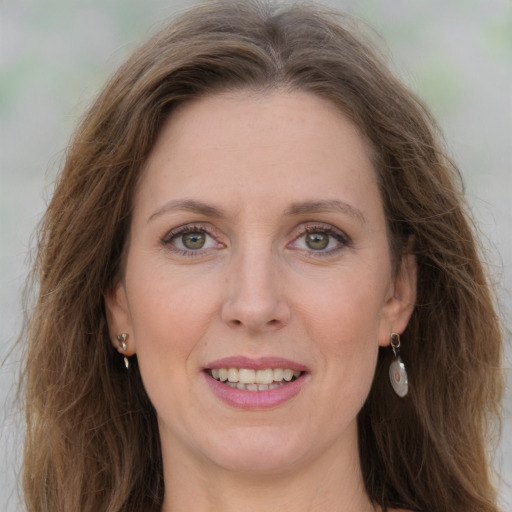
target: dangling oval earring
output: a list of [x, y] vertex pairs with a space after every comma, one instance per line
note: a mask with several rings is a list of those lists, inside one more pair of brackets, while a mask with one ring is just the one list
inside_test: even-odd
[[391, 364], [389, 368], [389, 378], [394, 391], [398, 396], [402, 398], [408, 394], [408, 379], [405, 365], [400, 356], [400, 336], [396, 333], [391, 333], [391, 346], [395, 356], [395, 360]]
[[[120, 347], [123, 352], [127, 352], [127, 347], [126, 340], [128, 336], [128, 334], [126, 333], [122, 333], [117, 336], [117, 340]], [[129, 361], [126, 355], [123, 358], [125, 366], [128, 371], [129, 368]]]

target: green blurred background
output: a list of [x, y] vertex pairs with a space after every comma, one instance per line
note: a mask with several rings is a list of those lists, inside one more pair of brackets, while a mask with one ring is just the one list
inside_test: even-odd
[[[0, 360], [6, 356], [16, 337], [22, 319], [21, 293], [32, 250], [30, 237], [51, 194], [54, 177], [63, 160], [67, 143], [76, 124], [108, 76], [136, 46], [174, 14], [193, 2], [182, 0], [0, 0], [0, 326]], [[498, 288], [503, 314], [510, 326], [512, 295], [512, 5], [510, 0], [332, 0], [325, 3], [352, 13], [377, 29], [376, 41], [389, 54], [392, 68], [429, 105], [444, 131], [450, 153], [459, 165], [466, 182], [469, 202], [485, 235], [489, 263]], [[0, 370], [0, 462], [0, 510], [10, 511], [21, 510], [15, 486], [19, 467], [22, 433], [21, 419], [16, 408], [14, 383], [20, 356], [14, 352]], [[502, 439], [495, 463], [502, 480], [500, 488], [504, 511], [512, 509], [512, 392], [508, 386]], [[506, 367], [510, 367], [510, 347]]]

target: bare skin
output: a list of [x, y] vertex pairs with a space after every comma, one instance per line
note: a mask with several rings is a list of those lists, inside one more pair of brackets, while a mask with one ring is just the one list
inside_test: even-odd
[[[317, 511], [372, 512], [379, 509], [365, 493], [358, 453], [357, 416], [371, 388], [379, 346], [388, 346], [391, 332], [403, 332], [412, 312], [415, 296], [415, 261], [407, 256], [397, 277], [392, 272], [384, 213], [367, 145], [355, 126], [327, 102], [307, 93], [279, 91], [265, 96], [245, 91], [202, 98], [179, 108], [163, 128], [147, 162], [135, 201], [124, 277], [106, 302], [113, 344], [117, 333], [129, 333], [127, 355], [137, 354], [144, 385], [157, 413], [163, 455], [166, 496], [162, 512], [201, 511]], [[218, 360], [240, 357], [256, 366], [263, 359], [280, 358], [302, 368], [296, 384], [282, 381], [282, 389], [298, 389], [277, 404], [275, 390], [260, 392], [270, 400], [239, 399], [260, 391], [233, 391], [211, 374]]]

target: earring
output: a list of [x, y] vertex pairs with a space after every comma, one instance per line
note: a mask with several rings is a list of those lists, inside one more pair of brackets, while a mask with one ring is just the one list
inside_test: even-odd
[[395, 360], [391, 364], [389, 368], [389, 378], [394, 391], [398, 396], [402, 398], [408, 394], [408, 379], [405, 366], [400, 356], [400, 336], [396, 333], [391, 333], [391, 346], [395, 356]]
[[[127, 352], [127, 347], [126, 340], [128, 336], [128, 334], [126, 333], [122, 333], [117, 336], [117, 340], [119, 345], [123, 352]], [[128, 371], [129, 368], [129, 361], [125, 354], [123, 359], [124, 361], [125, 366]]]

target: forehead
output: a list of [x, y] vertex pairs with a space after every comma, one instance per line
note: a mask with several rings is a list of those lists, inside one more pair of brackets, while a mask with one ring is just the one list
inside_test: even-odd
[[[242, 89], [201, 96], [177, 105], [170, 117], [163, 125], [153, 151], [172, 139], [175, 143], [210, 145], [225, 143], [230, 140], [241, 144], [243, 137], [253, 150], [258, 142], [263, 142], [265, 137], [269, 143], [276, 134], [288, 136], [284, 138], [290, 142], [305, 136], [307, 131], [325, 135], [333, 129], [332, 136], [336, 137], [343, 131], [344, 138], [350, 137], [352, 142], [357, 142], [358, 149], [362, 149], [371, 161], [375, 153], [372, 144], [342, 110], [342, 107], [331, 101], [306, 91], [279, 89], [268, 91]], [[255, 140], [254, 130], [261, 130]], [[330, 142], [328, 136], [325, 143]]]
[[146, 163], [137, 196], [141, 200], [150, 198], [152, 203], [166, 200], [165, 196], [181, 194], [185, 196], [218, 199], [228, 199], [232, 202], [259, 199], [263, 200], [298, 201], [317, 199], [339, 199], [340, 193], [359, 203], [366, 196], [380, 203], [371, 155], [371, 148], [356, 126], [330, 102], [307, 92], [274, 91], [266, 94], [249, 91], [238, 91], [207, 96], [182, 104], [164, 124], [154, 147]]

